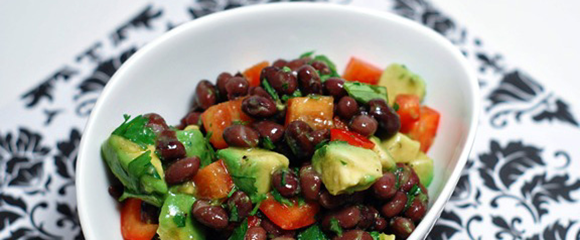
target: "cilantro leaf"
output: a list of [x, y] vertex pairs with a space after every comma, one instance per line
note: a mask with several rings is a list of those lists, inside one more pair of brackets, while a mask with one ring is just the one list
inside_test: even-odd
[[372, 231], [374, 232], [369, 232], [369, 233], [373, 239], [374, 240], [380, 240], [380, 233], [376, 231]]
[[248, 229], [248, 222], [247, 217], [239, 226], [234, 229], [232, 235], [227, 239], [230, 240], [244, 240], [246, 233]]
[[382, 86], [378, 86], [357, 82], [352, 82], [348, 81], [344, 83], [344, 88], [350, 96], [359, 102], [365, 104], [374, 99], [382, 99], [387, 101], [387, 89]]
[[274, 187], [273, 190], [272, 189], [271, 194], [276, 201], [287, 206], [291, 206], [290, 207], [294, 205], [293, 202], [286, 198], [282, 196], [281, 195]]
[[329, 238], [325, 235], [317, 224], [311, 226], [302, 232], [298, 234], [297, 240], [328, 240]]
[[262, 140], [262, 146], [266, 149], [270, 150], [274, 150], [276, 147], [274, 143], [273, 143], [269, 137], [263, 137]]
[[238, 208], [235, 206], [234, 205], [231, 209], [230, 217], [230, 221], [235, 222], [239, 221], [239, 217]]
[[292, 69], [286, 66], [285, 65], [282, 69], [282, 71], [287, 72], [292, 72]]
[[412, 187], [407, 194], [407, 201], [404, 209], [406, 210], [407, 209], [410, 207], [416, 196], [422, 193], [421, 188], [416, 184], [412, 186]]
[[300, 55], [299, 58], [304, 58], [311, 57], [314, 53], [315, 51], [314, 50], [312, 51], [306, 52]]
[[128, 198], [136, 198], [141, 199], [141, 200], [157, 207], [161, 207], [163, 204], [164, 200], [164, 196], [163, 196], [156, 194], [144, 194], [134, 193], [126, 189], [118, 200], [120, 202], [121, 202]]
[[141, 115], [140, 115], [129, 121], [130, 117], [129, 115], [124, 115], [124, 121], [119, 127], [114, 130], [112, 134], [120, 136], [125, 138], [137, 144], [144, 149], [149, 145], [155, 145], [156, 136], [151, 128], [146, 126], [149, 120]]
[[262, 85], [265, 90], [270, 94], [275, 101], [279, 101], [279, 97], [275, 90], [273, 88], [268, 82], [266, 79], [263, 79], [262, 81]]
[[342, 228], [339, 223], [337, 219], [333, 217], [330, 221], [330, 230], [337, 234], [338, 236], [342, 236], [343, 231]]

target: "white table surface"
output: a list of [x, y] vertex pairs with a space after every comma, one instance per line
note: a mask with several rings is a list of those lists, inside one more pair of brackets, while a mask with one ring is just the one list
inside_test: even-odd
[[[53, 0], [49, 1], [27, 0], [0, 0], [0, 106], [15, 100], [25, 91], [39, 83], [62, 64], [70, 60], [97, 40], [108, 33], [143, 6], [145, 0], [120, 1], [110, 0]], [[456, 0], [432, 0], [436, 5], [462, 23], [467, 25], [472, 32], [482, 37], [486, 45], [491, 46], [503, 54], [510, 62], [515, 63], [532, 76], [551, 88], [570, 101], [578, 101], [580, 98], [576, 92], [580, 85], [577, 72], [580, 65], [580, 13], [580, 1], [574, 0], [547, 1], [543, 0], [510, 1], [502, 0], [472, 1]]]

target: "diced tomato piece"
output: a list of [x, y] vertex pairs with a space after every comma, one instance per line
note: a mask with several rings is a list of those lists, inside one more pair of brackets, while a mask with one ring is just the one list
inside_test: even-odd
[[269, 62], [267, 61], [263, 61], [247, 69], [243, 72], [243, 76], [248, 80], [250, 88], [251, 87], [259, 86], [261, 81], [260, 79], [260, 75], [263, 68], [269, 66]]
[[349, 131], [349, 129], [348, 124], [343, 121], [340, 117], [336, 116], [333, 118], [333, 122], [334, 128], [344, 130]]
[[259, 217], [255, 216], [249, 216], [247, 217], [248, 223], [248, 228], [254, 227], [256, 226], [260, 226], [261, 222], [261, 219]]
[[158, 224], [154, 224], [146, 223], [141, 221], [141, 208], [142, 200], [134, 198], [127, 198], [123, 203], [121, 211], [121, 231], [122, 235], [125, 240], [149, 240], [153, 238], [158, 228]]
[[440, 119], [440, 115], [437, 111], [426, 106], [422, 106], [420, 109], [420, 116], [419, 120], [413, 123], [410, 127], [408, 134], [409, 137], [420, 142], [421, 144], [421, 151], [426, 153], [429, 149], [433, 142], [436, 135]]
[[307, 201], [302, 205], [298, 204], [299, 201], [291, 200], [294, 205], [290, 206], [277, 202], [269, 193], [267, 198], [261, 202], [260, 209], [268, 218], [270, 220], [281, 228], [287, 230], [292, 230], [308, 226], [317, 222], [315, 217], [319, 210], [319, 203]]
[[221, 199], [227, 197], [234, 185], [233, 181], [226, 168], [223, 162], [223, 160], [219, 160], [199, 170], [197, 174], [194, 176], [193, 180], [196, 186], [197, 192], [196, 194], [198, 198], [207, 199]]
[[289, 99], [287, 105], [286, 121], [285, 122], [286, 126], [293, 121], [300, 120], [305, 122], [311, 126], [314, 130], [327, 129], [332, 128], [333, 124], [332, 117], [333, 119], [334, 102], [333, 97], [325, 96], [312, 96], [308, 97], [297, 97]]
[[372, 64], [357, 58], [351, 57], [343, 75], [343, 78], [350, 81], [357, 81], [370, 84], [377, 84], [383, 71], [382, 69]]
[[204, 127], [208, 133], [211, 132], [212, 134], [210, 138], [210, 141], [215, 148], [220, 149], [229, 147], [223, 138], [223, 131], [232, 124], [233, 121], [246, 121], [251, 122], [252, 118], [247, 115], [241, 110], [241, 105], [244, 98], [240, 98], [235, 100], [225, 102], [212, 106], [205, 111], [201, 116]]
[[420, 99], [417, 95], [409, 94], [400, 94], [395, 98], [395, 103], [398, 107], [397, 114], [399, 115], [401, 124], [400, 132], [404, 133], [408, 132], [412, 124], [418, 120], [420, 116]]
[[349, 144], [355, 146], [370, 149], [374, 148], [375, 144], [371, 141], [365, 137], [357, 133], [349, 131], [338, 129], [331, 129], [330, 133], [330, 137], [331, 141], [345, 141]]

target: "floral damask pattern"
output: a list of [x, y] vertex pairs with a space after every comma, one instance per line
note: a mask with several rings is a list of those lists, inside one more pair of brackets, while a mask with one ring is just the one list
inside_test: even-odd
[[[428, 0], [313, 0], [341, 4], [372, 5], [373, 1], [391, 6], [386, 10], [418, 22], [438, 32], [456, 45], [477, 71], [483, 103], [478, 139], [451, 198], [427, 239], [580, 239], [580, 210], [577, 205], [580, 200], [580, 173], [573, 169], [580, 169], [575, 148], [565, 147], [548, 139], [555, 138], [554, 128], [579, 137], [576, 111], [579, 107], [568, 103], [549, 88], [508, 63], [500, 53], [490, 51], [480, 38], [475, 36], [465, 27], [442, 12]], [[91, 45], [63, 67], [54, 71], [35, 88], [23, 94], [20, 101], [8, 107], [7, 111], [21, 113], [23, 119], [0, 123], [0, 239], [83, 239], [76, 206], [75, 171], [76, 159], [82, 128], [101, 91], [119, 67], [143, 45], [181, 23], [216, 12], [247, 5], [277, 2], [281, 0], [185, 0], [181, 1], [152, 1], [131, 19], [112, 30], [110, 35]], [[521, 135], [532, 131], [536, 135]]]

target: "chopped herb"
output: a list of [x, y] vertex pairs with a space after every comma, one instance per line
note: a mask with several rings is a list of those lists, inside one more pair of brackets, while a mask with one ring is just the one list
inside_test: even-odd
[[282, 69], [282, 71], [287, 72], [292, 72], [292, 69], [288, 68], [290, 67], [284, 66]]
[[210, 131], [206, 134], [204, 142], [206, 146], [206, 150], [208, 150], [203, 153], [205, 155], [201, 158], [202, 160], [209, 159], [212, 161], [210, 162], [206, 161], [202, 161], [201, 164], [200, 168], [203, 167], [204, 167], [210, 164], [217, 159], [216, 157], [216, 153], [212, 146], [210, 142], [211, 136], [214, 134], [212, 133], [214, 132]]
[[255, 205], [252, 211], [251, 211], [249, 215], [254, 216], [257, 212], [258, 211], [261, 204], [263, 200], [265, 200], [267, 196], [263, 194], [256, 198], [256, 201], [252, 201], [256, 204]]
[[334, 77], [338, 77], [341, 76], [337, 73], [335, 64], [326, 56], [324, 55], [316, 55], [311, 61], [311, 62], [315, 61], [319, 61], [324, 63], [327, 65], [331, 72], [330, 76]]
[[245, 238], [246, 233], [248, 229], [248, 222], [247, 217], [240, 225], [233, 230], [232, 235], [227, 239], [230, 240], [244, 240]]
[[228, 198], [232, 196], [237, 190], [238, 189], [234, 186], [230, 192], [229, 192], [227, 196]]
[[380, 240], [380, 233], [376, 231], [372, 231], [374, 232], [369, 232], [369, 233], [373, 239], [374, 240]]
[[146, 149], [147, 145], [155, 145], [156, 136], [151, 128], [146, 126], [150, 119], [144, 117], [140, 115], [129, 121], [130, 115], [124, 114], [124, 121], [119, 127], [114, 130], [112, 134], [120, 136], [125, 138], [139, 145], [142, 149]]
[[233, 119], [232, 124], [239, 125], [245, 125], [249, 124], [249, 121], [234, 120]]
[[399, 177], [400, 175], [399, 173], [404, 170], [402, 169], [404, 168], [400, 167], [396, 169], [395, 174], [396, 177], [395, 182], [395, 188], [398, 189], [399, 189], [400, 185]]
[[313, 55], [315, 51], [308, 51], [310, 52], [306, 52], [300, 55], [299, 58], [304, 58], [311, 57]]
[[233, 222], [236, 222], [240, 220], [239, 218], [238, 209], [235, 205], [231, 208], [230, 214], [230, 218], [229, 220]]
[[322, 147], [326, 145], [326, 143], [327, 145], [329, 141], [328, 139], [324, 139], [315, 146], [315, 150], [317, 150]]
[[282, 85], [282, 89], [285, 90], [287, 90], [289, 86], [288, 82], [284, 82]]
[[286, 185], [287, 184], [286, 179], [286, 173], [284, 172], [281, 176], [281, 183], [282, 185]]
[[365, 104], [374, 99], [382, 99], [387, 101], [387, 89], [383, 86], [378, 86], [357, 82], [352, 82], [348, 81], [344, 83], [344, 88], [350, 96], [359, 102]]
[[293, 202], [286, 198], [282, 196], [281, 195], [274, 187], [272, 191], [271, 190], [271, 195], [273, 196], [276, 201], [287, 206], [292, 206], [294, 205]]
[[297, 89], [292, 93], [292, 97], [301, 97], [302, 95], [301, 91], [298, 89]]
[[416, 196], [422, 193], [421, 188], [416, 184], [412, 186], [412, 187], [407, 194], [407, 202], [405, 206], [405, 210], [408, 209], [414, 200]]
[[400, 107], [399, 104], [395, 102], [393, 108], [395, 111], [398, 111]]
[[320, 99], [320, 95], [313, 94], [309, 94], [308, 96], [310, 99], [319, 100]]
[[333, 217], [333, 218], [330, 219], [330, 230], [337, 234], [338, 236], [342, 236], [343, 230], [339, 223], [337, 219]]
[[186, 223], [186, 217], [183, 213], [179, 212], [173, 216], [173, 221], [176, 225], [178, 228], [185, 227]]
[[348, 165], [348, 163], [342, 160], [340, 160], [341, 164], [344, 166]]
[[270, 94], [275, 101], [279, 101], [279, 98], [277, 93], [276, 92], [268, 82], [266, 79], [263, 79], [262, 81], [262, 85], [266, 91]]
[[302, 232], [298, 234], [297, 239], [298, 240], [328, 240], [328, 238], [320, 228], [318, 224], [316, 224], [311, 226]]
[[264, 148], [270, 150], [274, 150], [276, 147], [274, 143], [273, 143], [269, 137], [263, 137], [262, 140], [262, 144]]
[[320, 79], [322, 83], [323, 83], [329, 79], [329, 78], [334, 77], [332, 74], [324, 74], [324, 75], [319, 73]]

